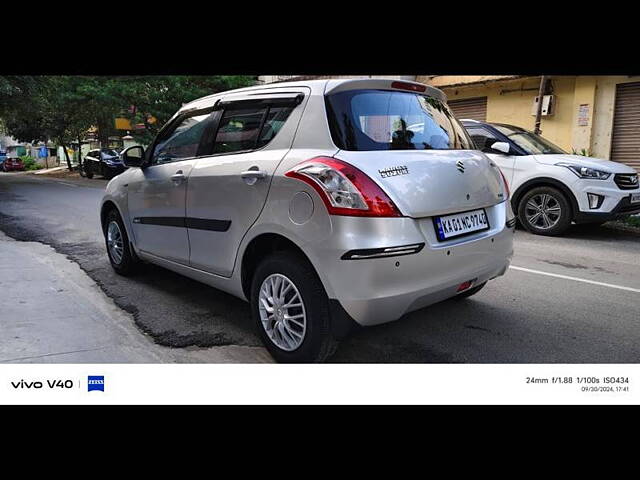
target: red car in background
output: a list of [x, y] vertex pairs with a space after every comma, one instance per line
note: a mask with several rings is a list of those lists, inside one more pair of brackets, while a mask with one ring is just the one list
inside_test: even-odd
[[25, 169], [24, 164], [22, 160], [18, 158], [6, 158], [2, 164], [2, 169], [4, 172], [13, 171], [21, 171]]

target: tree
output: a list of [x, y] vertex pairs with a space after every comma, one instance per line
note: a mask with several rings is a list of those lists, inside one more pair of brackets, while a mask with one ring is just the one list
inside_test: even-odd
[[0, 115], [9, 134], [21, 141], [28, 142], [53, 140], [63, 147], [69, 170], [71, 165], [66, 146], [75, 139], [80, 143], [90, 127], [97, 127], [99, 139], [103, 148], [107, 146], [109, 136], [116, 133], [114, 119], [122, 114], [133, 123], [144, 123], [145, 130], [131, 132], [140, 143], [148, 144], [162, 126], [182, 105], [195, 99], [222, 91], [255, 84], [255, 77], [245, 76], [10, 76], [0, 77]]
[[93, 123], [95, 116], [87, 106], [87, 100], [82, 91], [83, 77], [65, 76], [42, 76], [40, 77], [3, 77], [1, 85], [4, 96], [0, 114], [4, 120], [8, 133], [20, 141], [29, 142], [52, 140], [63, 147], [68, 168], [72, 169], [66, 146], [79, 135], [83, 135]]
[[120, 114], [129, 119], [132, 124], [144, 124], [145, 130], [133, 130], [131, 133], [137, 141], [143, 144], [149, 144], [159, 130], [176, 112], [181, 106], [198, 98], [227, 90], [249, 86], [256, 83], [256, 77], [246, 76], [129, 76], [125, 77], [113, 77], [106, 83], [103, 100], [111, 99], [110, 103], [120, 106]]
[[97, 76], [75, 77], [82, 79], [76, 90], [84, 99], [85, 108], [91, 111], [94, 117], [93, 126], [97, 127], [98, 137], [102, 145], [106, 146], [109, 136], [119, 133], [115, 128], [114, 118], [121, 117], [129, 119], [132, 124], [144, 124], [145, 130], [134, 130], [130, 133], [142, 144], [149, 144], [157, 132], [175, 113], [182, 105], [198, 98], [223, 91], [256, 84], [256, 77], [246, 76], [173, 76]]

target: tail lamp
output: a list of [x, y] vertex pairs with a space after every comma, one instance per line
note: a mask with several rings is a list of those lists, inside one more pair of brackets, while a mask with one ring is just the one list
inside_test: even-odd
[[298, 179], [306, 183], [316, 190], [322, 199], [330, 215], [373, 217], [402, 217], [401, 213], [394, 203], [382, 189], [369, 177], [359, 169], [343, 161], [330, 157], [317, 157], [301, 163], [285, 173], [287, 177]]

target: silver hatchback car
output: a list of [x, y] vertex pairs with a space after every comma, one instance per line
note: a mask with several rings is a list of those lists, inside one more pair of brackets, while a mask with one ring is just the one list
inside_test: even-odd
[[338, 341], [358, 325], [367, 326], [395, 320], [407, 313], [451, 297], [467, 297], [479, 291], [488, 281], [504, 274], [512, 257], [515, 220], [508, 201], [508, 187], [498, 167], [487, 156], [475, 150], [466, 132], [447, 107], [444, 93], [434, 88], [413, 82], [370, 79], [362, 80], [318, 80], [257, 86], [220, 93], [185, 104], [162, 129], [148, 149], [136, 145], [121, 152], [128, 170], [108, 182], [100, 213], [109, 259], [116, 273], [131, 275], [142, 260], [154, 263], [249, 301], [253, 318], [266, 347], [276, 360], [284, 362], [323, 361], [334, 352]]

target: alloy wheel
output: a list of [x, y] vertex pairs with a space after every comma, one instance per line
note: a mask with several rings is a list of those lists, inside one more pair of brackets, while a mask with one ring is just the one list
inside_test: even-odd
[[122, 261], [124, 251], [123, 244], [123, 237], [119, 226], [117, 222], [111, 221], [108, 226], [107, 231], [107, 242], [110, 254], [114, 262], [119, 265]]
[[272, 274], [265, 278], [261, 285], [258, 298], [259, 306], [259, 313], [262, 325], [269, 339], [279, 348], [286, 351], [296, 350], [304, 341], [307, 323], [307, 319], [304, 304], [297, 288], [291, 280], [282, 274]]
[[552, 228], [559, 223], [562, 213], [562, 209], [560, 203], [554, 196], [544, 193], [533, 195], [528, 201], [525, 206], [525, 214], [527, 222], [534, 227], [543, 230], [547, 230]]

